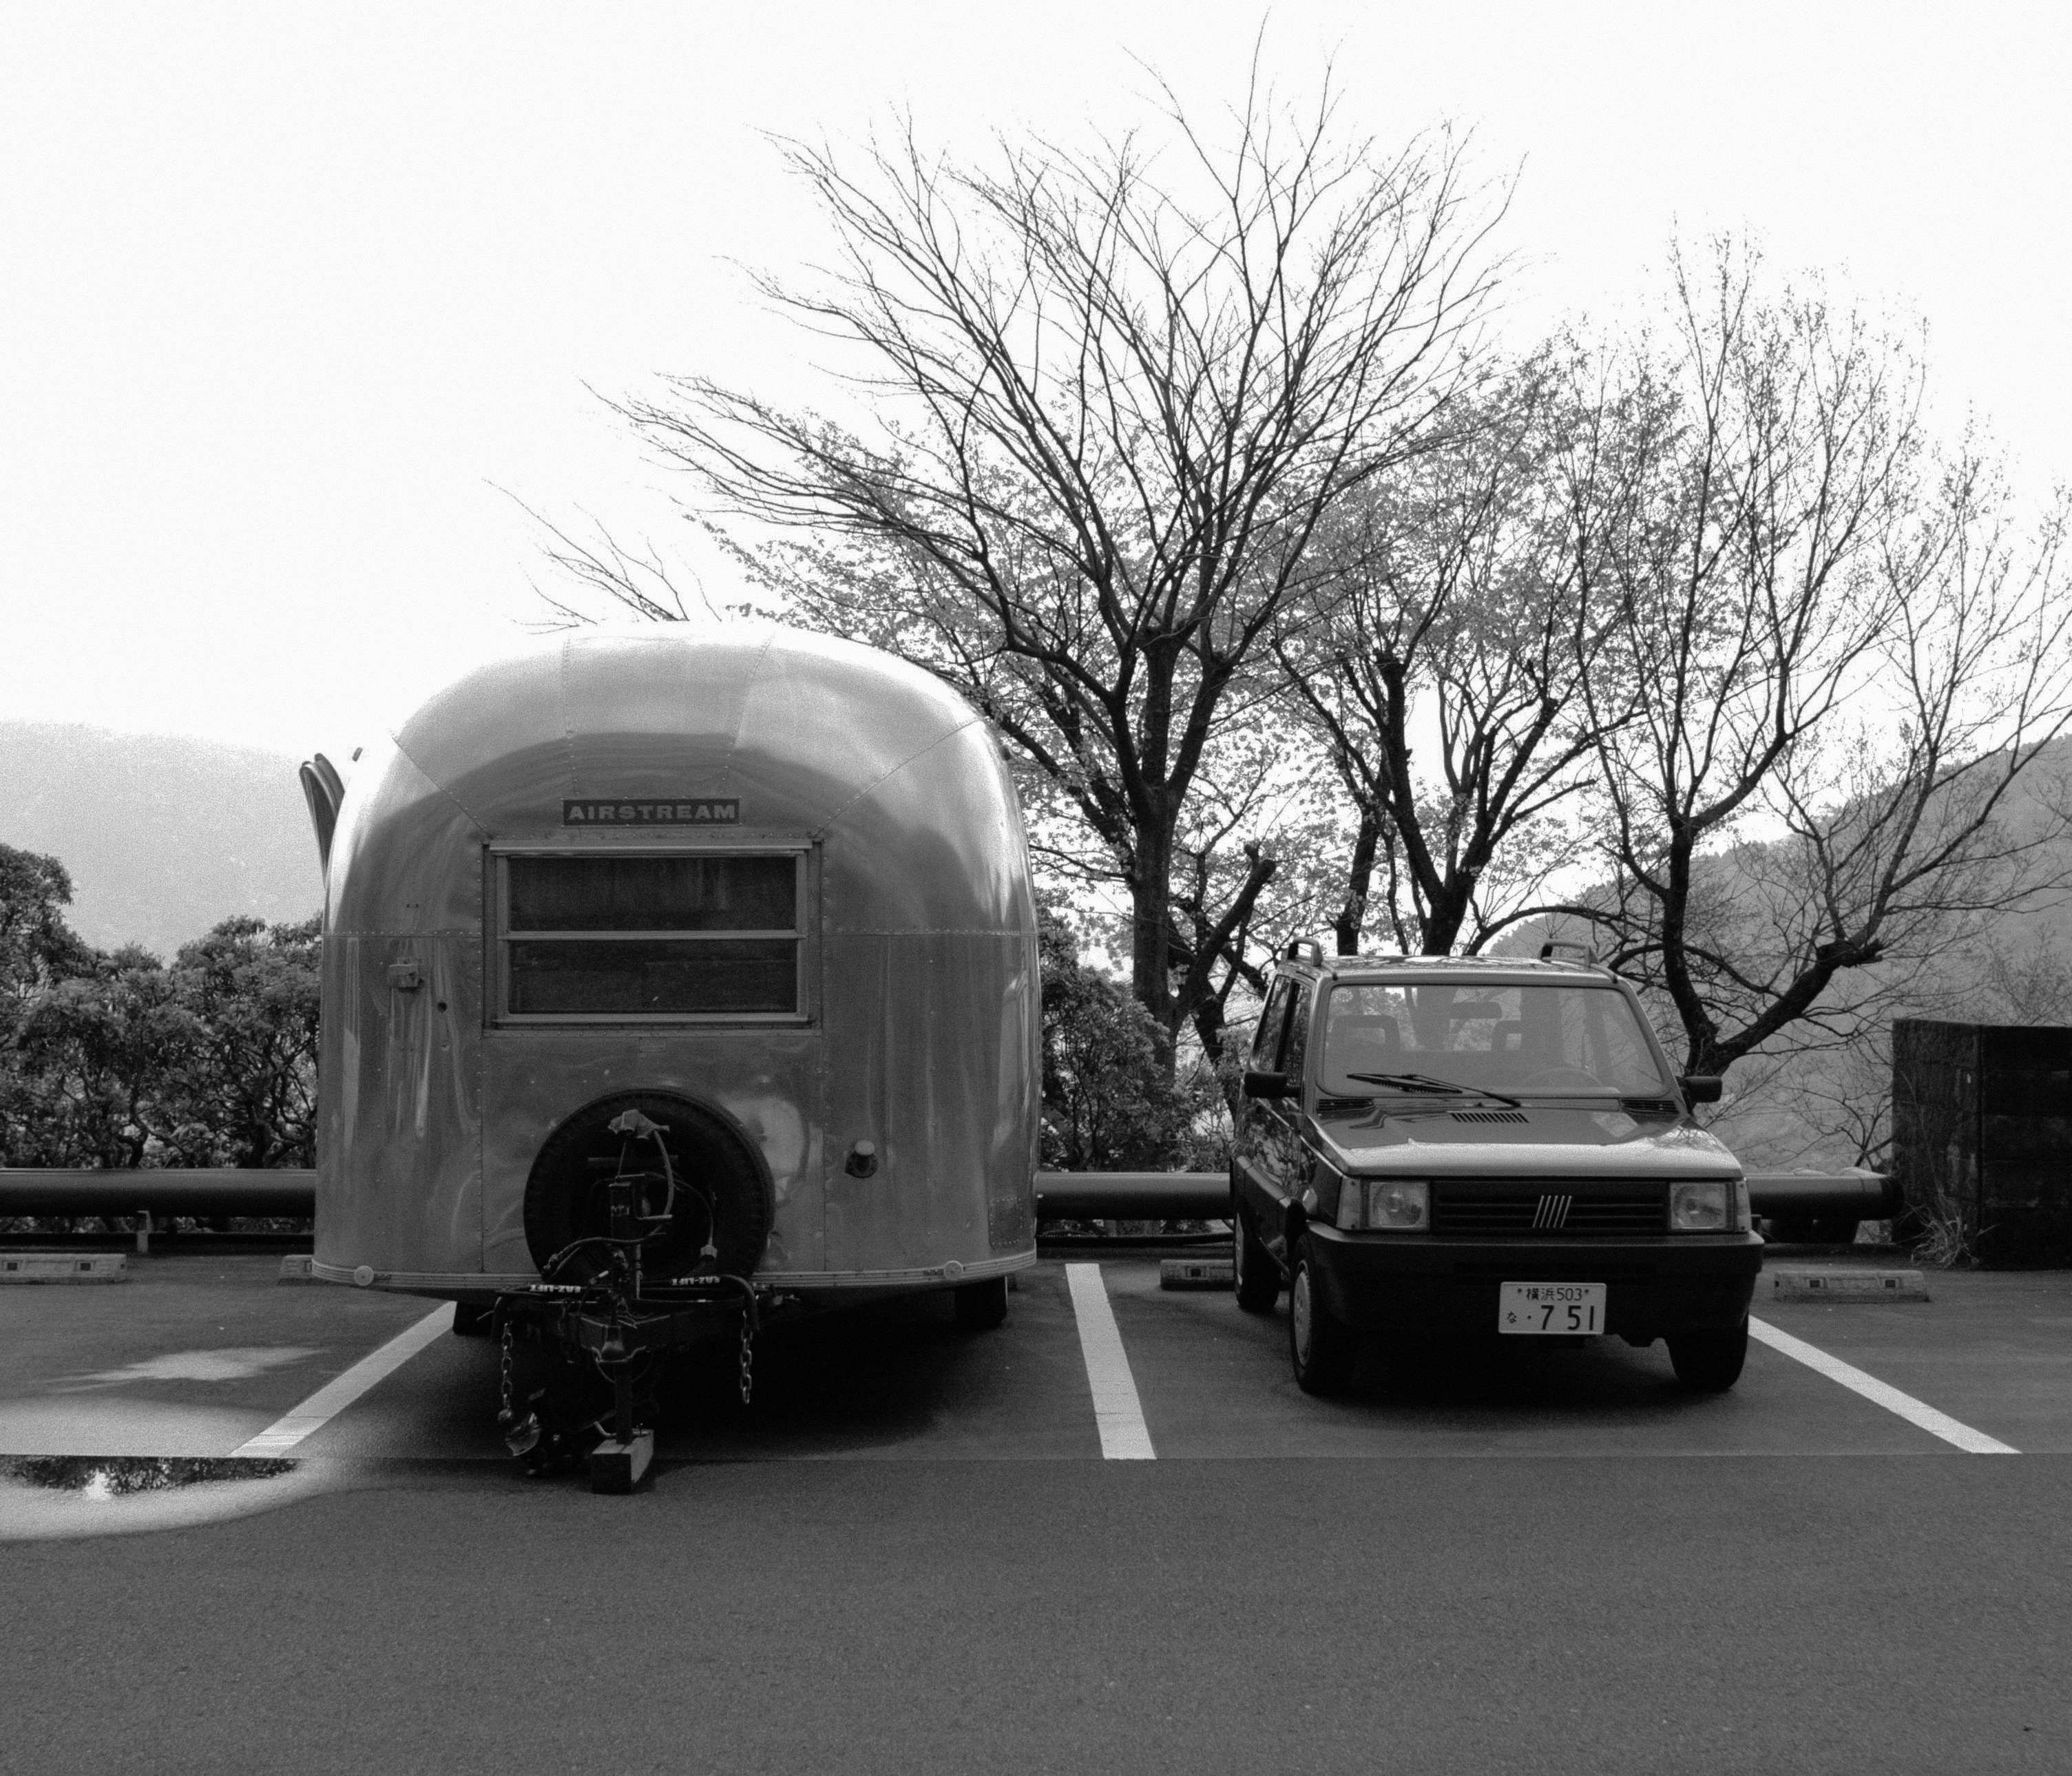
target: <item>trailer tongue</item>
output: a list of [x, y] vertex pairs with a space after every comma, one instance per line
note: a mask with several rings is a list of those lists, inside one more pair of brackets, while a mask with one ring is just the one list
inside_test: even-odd
[[[609, 1174], [602, 1194], [604, 1231], [580, 1232], [542, 1264], [542, 1281], [497, 1295], [491, 1323], [501, 1351], [500, 1425], [511, 1451], [530, 1475], [574, 1465], [587, 1453], [594, 1490], [631, 1491], [652, 1461], [656, 1375], [668, 1352], [724, 1335], [738, 1323], [741, 1350], [740, 1392], [744, 1406], [752, 1396], [753, 1343], [766, 1296], [746, 1276], [718, 1270], [723, 1207], [684, 1170], [661, 1123], [628, 1106], [603, 1124], [621, 1143], [616, 1157], [587, 1155], [586, 1170]], [[679, 1213], [701, 1217], [705, 1232], [689, 1273], [663, 1278], [649, 1272], [648, 1256], [682, 1248]], [[596, 1106], [573, 1121], [596, 1121]], [[579, 1282], [556, 1280], [588, 1271]], [[655, 1164], [641, 1163], [651, 1146]]]

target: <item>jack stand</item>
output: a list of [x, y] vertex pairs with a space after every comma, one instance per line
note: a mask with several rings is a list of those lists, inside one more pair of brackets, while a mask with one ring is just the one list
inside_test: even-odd
[[652, 1429], [634, 1426], [631, 1386], [629, 1374], [623, 1368], [614, 1376], [615, 1402], [613, 1434], [593, 1449], [589, 1461], [591, 1490], [601, 1494], [628, 1494], [635, 1490], [652, 1460], [654, 1439]]
[[629, 1494], [635, 1490], [652, 1460], [654, 1441], [653, 1431], [645, 1429], [636, 1431], [630, 1439], [607, 1438], [593, 1450], [589, 1459], [591, 1491], [598, 1494]]

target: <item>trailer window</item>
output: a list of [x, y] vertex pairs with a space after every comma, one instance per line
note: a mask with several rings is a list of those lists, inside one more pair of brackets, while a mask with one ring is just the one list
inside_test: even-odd
[[803, 857], [791, 853], [760, 855], [510, 857], [503, 859], [504, 1001], [507, 1014], [517, 1017], [624, 1018], [796, 1016], [802, 1013]]

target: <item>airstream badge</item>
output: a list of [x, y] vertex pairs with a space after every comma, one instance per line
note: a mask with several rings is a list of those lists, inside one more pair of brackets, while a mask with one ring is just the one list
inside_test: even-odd
[[562, 819], [564, 826], [604, 825], [732, 825], [739, 824], [738, 800], [707, 798], [660, 800], [564, 800]]

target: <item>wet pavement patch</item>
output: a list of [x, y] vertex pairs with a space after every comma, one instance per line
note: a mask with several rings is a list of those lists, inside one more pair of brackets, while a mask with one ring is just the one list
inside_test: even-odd
[[352, 1474], [339, 1465], [284, 1459], [220, 1457], [26, 1455], [0, 1457], [0, 1542], [85, 1538], [193, 1527], [268, 1511], [355, 1482]]
[[88, 1499], [113, 1499], [228, 1481], [269, 1479], [295, 1472], [301, 1464], [282, 1459], [225, 1457], [106, 1457], [35, 1456], [0, 1457], [0, 1479], [57, 1491], [76, 1493]]

